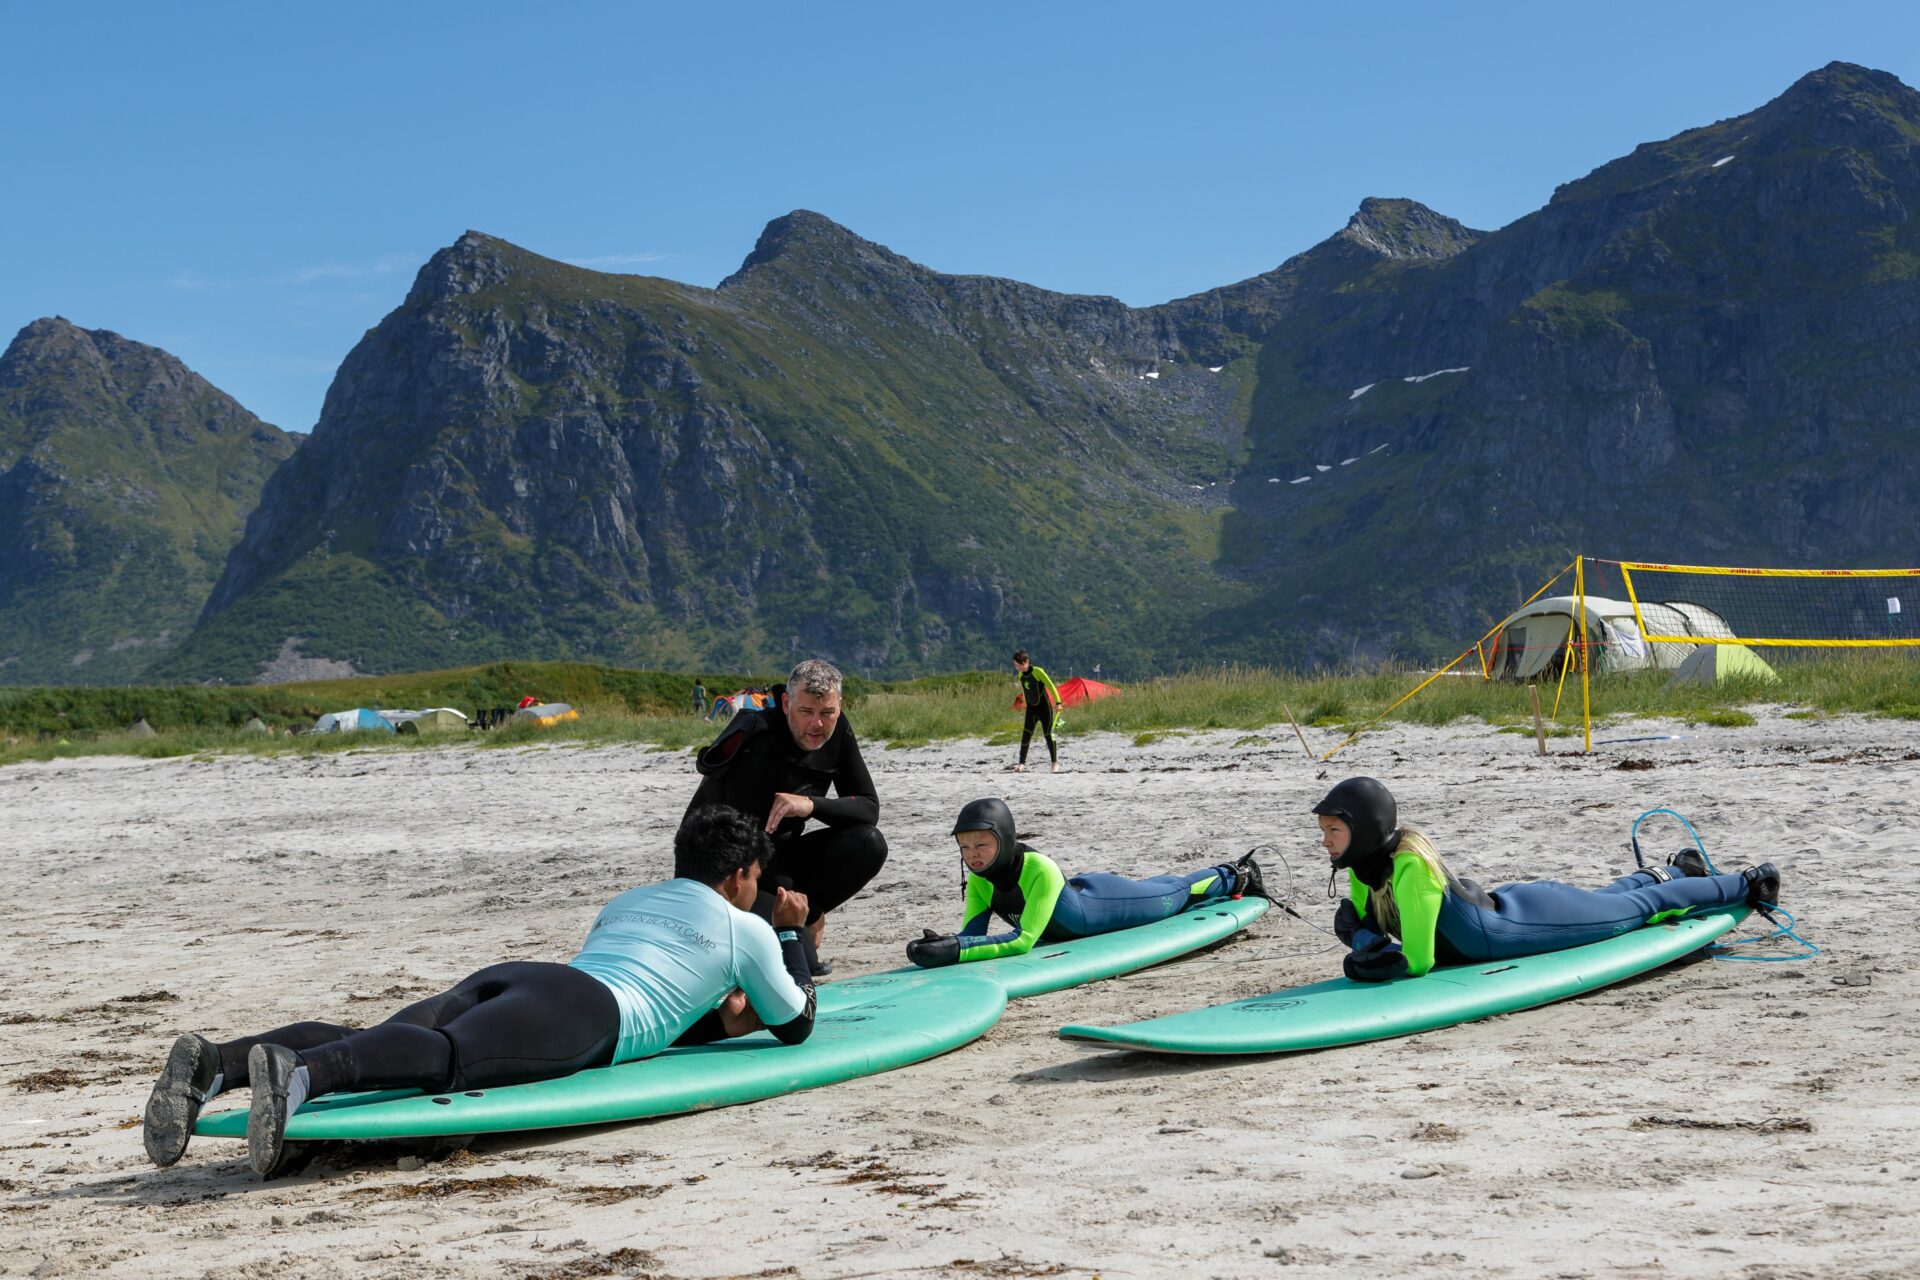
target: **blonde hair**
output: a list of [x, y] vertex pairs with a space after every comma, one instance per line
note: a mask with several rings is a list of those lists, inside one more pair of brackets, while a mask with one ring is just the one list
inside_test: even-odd
[[[1404, 824], [1398, 831], [1398, 841], [1392, 857], [1396, 860], [1405, 857], [1417, 858], [1425, 863], [1438, 881], [1445, 885], [1454, 883], [1454, 875], [1439, 854], [1430, 837], [1422, 829]], [[1379, 888], [1369, 887], [1367, 902], [1370, 913], [1384, 931], [1396, 937], [1400, 937], [1400, 922], [1398, 910], [1392, 891], [1393, 878], [1391, 874]]]

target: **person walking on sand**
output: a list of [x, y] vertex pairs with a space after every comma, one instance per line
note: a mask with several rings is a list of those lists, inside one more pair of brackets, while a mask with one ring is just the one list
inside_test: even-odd
[[[785, 684], [771, 688], [771, 706], [756, 709], [750, 702], [730, 719], [717, 738], [695, 758], [701, 781], [688, 808], [723, 803], [756, 817], [771, 838], [775, 850], [765, 872], [768, 886], [786, 885], [806, 895], [812, 909], [803, 937], [815, 975], [831, 972], [817, 954], [826, 916], [869, 884], [885, 862], [889, 846], [878, 826], [880, 804], [852, 726], [842, 710], [843, 676], [825, 660], [809, 659], [795, 665]], [[774, 899], [765, 890], [754, 910], [764, 917], [772, 908]], [[806, 831], [809, 820], [825, 825]]]
[[1019, 758], [1013, 772], [1025, 772], [1030, 742], [1036, 725], [1041, 728], [1049, 753], [1052, 773], [1060, 772], [1055, 733], [1060, 697], [1057, 687], [1045, 670], [1033, 663], [1024, 648], [1013, 653], [1013, 664], [1018, 674], [1025, 708], [1025, 721], [1021, 738]]
[[[923, 968], [1027, 954], [1037, 943], [1087, 937], [1163, 920], [1199, 904], [1240, 896], [1267, 897], [1260, 870], [1252, 855], [1183, 875], [1172, 874], [1137, 880], [1109, 873], [1086, 873], [1066, 878], [1056, 863], [1019, 840], [1010, 807], [1000, 798], [982, 798], [963, 806], [952, 830], [965, 867], [963, 921], [958, 935], [941, 935], [930, 929], [906, 946], [908, 960]], [[1009, 932], [989, 933], [995, 915], [1012, 927]]]
[[1399, 823], [1396, 803], [1386, 785], [1366, 776], [1341, 781], [1313, 808], [1333, 870], [1348, 872], [1349, 895], [1336, 910], [1335, 933], [1351, 950], [1342, 963], [1347, 978], [1368, 983], [1424, 975], [1439, 965], [1507, 960], [1584, 945], [1692, 913], [1737, 905], [1775, 905], [1781, 876], [1770, 862], [1733, 874], [1711, 874], [1703, 853], [1691, 848], [1672, 856], [1667, 867], [1645, 867], [1594, 891], [1550, 880], [1507, 884], [1491, 891], [1452, 872], [1423, 830]]
[[675, 879], [626, 891], [603, 906], [575, 959], [567, 964], [521, 961], [493, 965], [367, 1029], [307, 1021], [219, 1044], [192, 1032], [177, 1038], [145, 1108], [143, 1136], [148, 1157], [163, 1168], [181, 1159], [203, 1104], [223, 1092], [246, 1086], [252, 1090], [247, 1129], [248, 1157], [255, 1171], [268, 1178], [281, 1170], [287, 1124], [307, 1099], [333, 1092], [413, 1088], [433, 1092], [478, 1090], [564, 1076], [585, 1069], [649, 1057], [674, 1044], [702, 1043], [765, 1029], [789, 1046], [806, 1040], [814, 1026], [815, 994], [798, 933], [809, 912], [805, 896], [782, 890], [773, 909], [773, 927], [743, 909], [754, 903], [771, 847], [757, 821], [718, 805], [691, 812], [674, 837]]

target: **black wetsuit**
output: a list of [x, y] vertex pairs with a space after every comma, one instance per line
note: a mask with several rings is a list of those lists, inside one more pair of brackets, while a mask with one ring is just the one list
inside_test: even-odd
[[[520, 961], [493, 965], [472, 974], [451, 989], [405, 1007], [381, 1023], [364, 1029], [319, 1022], [302, 1022], [218, 1045], [225, 1090], [243, 1087], [248, 1081], [247, 1055], [256, 1043], [295, 1050], [310, 1073], [310, 1097], [332, 1092], [400, 1088], [446, 1091], [477, 1090], [558, 1077], [613, 1062], [621, 1036], [621, 1012], [613, 991], [593, 974], [568, 964]], [[799, 1043], [812, 1031], [814, 988], [799, 938], [790, 933], [781, 942], [782, 959], [792, 980], [807, 993], [805, 1014], [771, 1030], [784, 1043]], [[717, 1009], [698, 1018], [675, 1039], [676, 1044], [701, 1044], [726, 1037]]]
[[769, 920], [775, 898], [770, 889], [783, 884], [808, 896], [811, 920], [839, 907], [873, 879], [887, 859], [887, 843], [877, 826], [879, 800], [848, 719], [842, 714], [827, 742], [818, 750], [807, 752], [794, 740], [785, 715], [786, 694], [784, 686], [774, 686], [775, 707], [737, 712], [717, 739], [696, 758], [703, 778], [688, 808], [712, 804], [730, 805], [763, 823], [770, 814], [775, 793], [806, 795], [814, 800], [813, 818], [826, 827], [807, 833], [807, 819], [787, 818], [771, 835], [775, 855], [762, 872], [763, 892], [753, 912]]
[[1036, 726], [1041, 729], [1052, 762], [1058, 762], [1058, 752], [1054, 737], [1055, 710], [1053, 698], [1057, 696], [1057, 690], [1046, 672], [1036, 664], [1030, 663], [1026, 671], [1018, 673], [1026, 712], [1020, 747], [1019, 763], [1026, 764], [1030, 741]]

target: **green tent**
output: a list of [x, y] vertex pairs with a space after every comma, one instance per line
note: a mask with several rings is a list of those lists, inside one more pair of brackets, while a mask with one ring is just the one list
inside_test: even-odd
[[456, 709], [442, 707], [420, 711], [384, 711], [380, 714], [401, 734], [429, 734], [447, 732], [464, 732], [468, 727], [467, 717]]
[[1772, 667], [1745, 645], [1721, 643], [1700, 645], [1676, 668], [1672, 683], [1716, 684], [1731, 679], [1746, 679], [1766, 683], [1777, 683], [1780, 679]]

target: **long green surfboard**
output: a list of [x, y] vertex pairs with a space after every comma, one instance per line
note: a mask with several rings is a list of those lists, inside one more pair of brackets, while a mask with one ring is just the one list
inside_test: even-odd
[[[837, 1000], [835, 1008], [818, 1007], [815, 1028], [803, 1044], [787, 1047], [765, 1032], [712, 1044], [672, 1049], [649, 1059], [575, 1073], [571, 1076], [493, 1089], [430, 1095], [385, 1093], [348, 1094], [315, 1100], [291, 1119], [286, 1136], [293, 1141], [445, 1136], [596, 1124], [683, 1113], [753, 1101], [838, 1082], [914, 1063], [962, 1046], [989, 1030], [1004, 1009], [1006, 995], [996, 982], [983, 978], [933, 983], [904, 982], [873, 990], [866, 1001]], [[245, 1137], [246, 1111], [231, 1110], [202, 1116], [194, 1132], [206, 1136]], [[926, 987], [936, 985], [938, 998], [928, 999]]]
[[1325, 1048], [1413, 1034], [1557, 1001], [1627, 979], [1699, 949], [1734, 927], [1747, 915], [1745, 907], [1666, 924], [1649, 926], [1598, 943], [1519, 959], [1436, 969], [1423, 976], [1380, 983], [1355, 983], [1343, 978], [1287, 989], [1255, 998], [1118, 1026], [1069, 1025], [1058, 1030], [1061, 1038], [1112, 1049], [1191, 1055], [1267, 1054]]
[[1131, 972], [1177, 958], [1227, 938], [1261, 917], [1270, 906], [1266, 899], [1250, 897], [1209, 903], [1154, 923], [1087, 938], [1038, 946], [1028, 953], [933, 970], [921, 970], [909, 967], [820, 986], [820, 998], [859, 998], [864, 991], [883, 988], [913, 978], [992, 978], [1013, 999], [1051, 992]]
[[[429, 1095], [398, 1091], [330, 1096], [310, 1102], [289, 1124], [287, 1137], [296, 1141], [447, 1136], [617, 1122], [751, 1102], [906, 1066], [968, 1044], [996, 1023], [1009, 997], [1042, 993], [1164, 962], [1227, 937], [1265, 912], [1265, 900], [1243, 899], [1210, 904], [1151, 925], [1038, 948], [1026, 955], [932, 970], [908, 968], [819, 986], [815, 1028], [805, 1043], [784, 1046], [767, 1033], [706, 1045], [667, 1050], [656, 1057], [550, 1080], [486, 1090]], [[247, 1112], [237, 1109], [202, 1115], [194, 1131], [203, 1136], [243, 1138]]]

